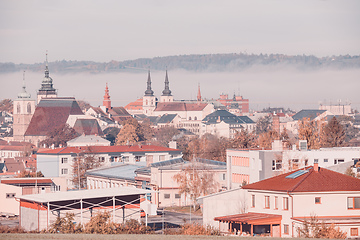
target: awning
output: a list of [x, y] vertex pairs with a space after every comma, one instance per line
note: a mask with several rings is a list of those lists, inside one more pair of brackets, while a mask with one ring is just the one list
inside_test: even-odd
[[215, 221], [226, 222], [240, 223], [244, 223], [254, 225], [258, 225], [277, 224], [281, 224], [282, 216], [282, 215], [269, 214], [261, 213], [254, 213], [250, 212], [248, 213], [240, 214], [224, 216], [214, 218]]

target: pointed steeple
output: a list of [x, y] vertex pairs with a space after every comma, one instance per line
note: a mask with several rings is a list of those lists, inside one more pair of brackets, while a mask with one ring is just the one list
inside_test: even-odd
[[151, 81], [150, 72], [150, 68], [148, 71], [147, 89], [145, 92], [145, 96], [153, 96], [154, 93], [152, 89], [151, 88]]
[[42, 93], [46, 95], [52, 94], [50, 95], [56, 95], [56, 90], [53, 86], [53, 81], [51, 77], [49, 76], [48, 59], [48, 55], [46, 51], [46, 57], [45, 72], [45, 76], [42, 82], [41, 87], [39, 90], [39, 94], [40, 92]]
[[200, 102], [202, 101], [201, 93], [200, 88], [200, 83], [198, 83], [198, 88], [197, 101]]
[[30, 94], [26, 92], [25, 77], [25, 70], [23, 73], [23, 81], [22, 92], [18, 94], [18, 98], [31, 98], [31, 95]]
[[165, 87], [163, 91], [162, 92], [162, 96], [171, 96], [171, 92], [169, 88], [169, 83], [167, 69], [166, 70], [165, 83]]
[[109, 93], [108, 84], [107, 82], [106, 84], [105, 93], [103, 103], [103, 107], [104, 105], [107, 109], [111, 109], [111, 102]]

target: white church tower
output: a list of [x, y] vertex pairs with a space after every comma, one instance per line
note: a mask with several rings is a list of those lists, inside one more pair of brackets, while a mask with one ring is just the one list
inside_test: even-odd
[[24, 70], [23, 79], [23, 83], [22, 92], [19, 93], [17, 99], [14, 100], [13, 105], [13, 139], [16, 141], [23, 141], [24, 139], [24, 135], [31, 120], [33, 114], [35, 110], [35, 100], [31, 99], [31, 95], [30, 94], [26, 92], [25, 79], [25, 72]]

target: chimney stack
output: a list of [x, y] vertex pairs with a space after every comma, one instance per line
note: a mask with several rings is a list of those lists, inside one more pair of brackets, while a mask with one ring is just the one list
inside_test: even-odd
[[315, 172], [319, 172], [319, 168], [318, 163], [314, 163], [314, 170]]

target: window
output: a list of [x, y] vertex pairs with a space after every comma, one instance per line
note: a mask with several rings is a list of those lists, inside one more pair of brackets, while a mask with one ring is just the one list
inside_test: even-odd
[[194, 120], [197, 120], [197, 117], [195, 115]]
[[272, 163], [272, 170], [274, 171], [281, 170], [282, 168], [282, 160], [273, 160]]
[[288, 201], [288, 197], [283, 197], [283, 210], [288, 210], [289, 208], [288, 203], [289, 205]]
[[27, 113], [30, 114], [31, 114], [31, 105], [29, 102], [27, 105]]
[[61, 162], [62, 164], [66, 164], [68, 162], [68, 158], [61, 158]]
[[265, 208], [270, 208], [270, 197], [269, 196], [265, 196]]
[[278, 197], [275, 197], [274, 200], [274, 209], [276, 209], [277, 211], [278, 207]]
[[167, 199], [171, 198], [170, 197], [170, 194], [164, 194], [164, 198]]
[[165, 159], [165, 155], [160, 155], [159, 157], [159, 161], [164, 161]]
[[141, 156], [135, 156], [135, 162], [140, 162]]
[[318, 163], [319, 162], [318, 159], [314, 159], [314, 163]]
[[221, 180], [226, 180], [226, 175], [227, 174], [223, 173], [221, 175]]
[[6, 193], [6, 198], [14, 198], [16, 194], [14, 193]]
[[321, 197], [315, 197], [315, 204], [321, 204]]
[[351, 228], [350, 231], [350, 235], [353, 236], [358, 236], [358, 228]]
[[324, 161], [323, 159], [324, 163], [329, 161], [327, 160], [329, 159], [324, 159]]
[[175, 199], [180, 199], [181, 197], [181, 195], [179, 194], [175, 194]]
[[284, 224], [284, 234], [289, 234], [289, 225], [288, 224]]
[[344, 159], [334, 159], [334, 164], [337, 164], [344, 163]]
[[190, 116], [189, 119], [190, 120], [192, 120]]
[[105, 161], [105, 157], [100, 157], [98, 158], [100, 162], [104, 162]]
[[255, 207], [255, 195], [251, 195], [251, 207]]
[[348, 209], [360, 209], [360, 197], [348, 197]]
[[61, 174], [68, 174], [68, 169], [67, 168], [63, 168], [62, 170], [61, 168]]

